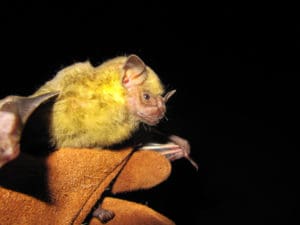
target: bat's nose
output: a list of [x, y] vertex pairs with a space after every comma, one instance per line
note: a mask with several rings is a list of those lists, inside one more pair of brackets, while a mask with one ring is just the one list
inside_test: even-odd
[[161, 115], [161, 119], [163, 117], [166, 111], [166, 107], [165, 102], [163, 97], [161, 97], [158, 99], [157, 106], [159, 111]]

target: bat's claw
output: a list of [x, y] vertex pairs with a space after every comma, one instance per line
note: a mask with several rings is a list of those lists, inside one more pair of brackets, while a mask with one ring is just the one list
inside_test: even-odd
[[190, 145], [188, 141], [187, 140], [175, 135], [172, 135], [168, 138], [177, 145], [179, 146], [182, 151], [182, 156], [180, 157], [183, 157], [189, 160], [190, 163], [194, 166], [197, 171], [199, 169], [198, 165], [190, 156]]
[[171, 135], [169, 138], [172, 142], [179, 146], [182, 150], [183, 157], [188, 157], [190, 153], [190, 145], [188, 141], [187, 140], [175, 135]]
[[185, 158], [188, 159], [191, 164], [198, 170], [198, 166], [196, 162], [190, 157], [190, 145], [188, 141], [180, 137], [175, 135], [171, 135], [169, 138], [171, 142], [169, 143], [164, 144], [150, 143], [142, 147], [141, 150], [152, 150], [160, 152], [162, 154], [171, 161], [174, 161], [181, 158]]

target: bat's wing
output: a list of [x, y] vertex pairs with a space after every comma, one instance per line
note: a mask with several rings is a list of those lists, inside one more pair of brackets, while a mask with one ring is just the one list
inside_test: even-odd
[[55, 97], [60, 93], [57, 92], [51, 92], [37, 96], [24, 97], [20, 96], [8, 96], [1, 100], [0, 101], [0, 168], [5, 164], [18, 156], [20, 151], [20, 141], [22, 133], [23, 128], [30, 115], [43, 103]]

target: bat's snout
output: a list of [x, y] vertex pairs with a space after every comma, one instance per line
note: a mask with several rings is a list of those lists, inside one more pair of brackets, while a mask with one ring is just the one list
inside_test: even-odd
[[159, 97], [156, 99], [155, 108], [151, 114], [151, 117], [149, 113], [149, 117], [147, 123], [149, 125], [155, 125], [159, 123], [161, 119], [162, 119], [165, 117], [166, 111], [166, 104], [169, 99], [175, 94], [176, 90], [174, 90], [167, 92], [163, 97]]

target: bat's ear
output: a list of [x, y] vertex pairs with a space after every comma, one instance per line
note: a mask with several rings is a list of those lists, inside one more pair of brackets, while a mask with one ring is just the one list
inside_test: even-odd
[[122, 83], [126, 88], [142, 84], [146, 79], [147, 77], [146, 69], [146, 65], [144, 63], [138, 56], [134, 55], [129, 55], [123, 67], [124, 73], [124, 74], [122, 78]]
[[56, 92], [50, 92], [48, 93], [32, 97], [22, 97], [18, 99], [16, 103], [18, 107], [19, 114], [23, 124], [24, 124], [32, 113], [34, 111], [43, 103], [44, 103], [50, 99], [55, 97], [60, 93]]

